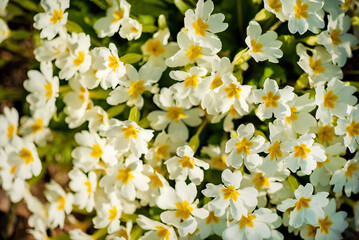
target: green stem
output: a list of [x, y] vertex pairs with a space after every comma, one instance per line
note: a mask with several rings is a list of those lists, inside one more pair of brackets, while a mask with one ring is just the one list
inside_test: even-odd
[[126, 104], [120, 104], [122, 105], [115, 106], [108, 109], [107, 112], [108, 118], [111, 118], [119, 115], [125, 110], [126, 106]]
[[0, 88], [0, 101], [7, 100], [11, 101], [18, 100], [22, 99], [23, 95], [23, 91], [22, 89], [14, 88]]
[[356, 203], [355, 202], [355, 201], [345, 196], [343, 196], [344, 203], [348, 205], [353, 208], [354, 208]]
[[100, 229], [95, 232], [92, 236], [93, 239], [96, 240], [100, 239], [104, 236], [107, 235], [107, 227]]
[[274, 31], [282, 24], [282, 21], [279, 20], [273, 25], [272, 26], [269, 30]]
[[89, 95], [91, 99], [106, 99], [108, 98], [111, 91], [112, 90], [106, 90], [101, 89], [97, 90], [89, 91]]

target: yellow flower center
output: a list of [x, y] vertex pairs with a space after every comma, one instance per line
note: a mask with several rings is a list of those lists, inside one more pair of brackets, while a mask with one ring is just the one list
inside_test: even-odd
[[36, 119], [35, 123], [30, 126], [32, 130], [33, 135], [34, 134], [42, 130], [43, 128], [43, 120], [40, 118], [36, 118]]
[[137, 33], [139, 32], [139, 29], [135, 28], [137, 27], [132, 26], [131, 29], [132, 32]]
[[15, 127], [14, 124], [10, 124], [7, 128], [7, 138], [10, 139], [14, 136], [15, 131]]
[[355, 171], [357, 171], [359, 168], [355, 163], [353, 163], [349, 164], [349, 165], [344, 173], [344, 175], [350, 177], [348, 178], [352, 178]]
[[311, 57], [309, 57], [309, 65], [313, 72], [313, 73], [317, 75], [318, 74], [322, 73], [326, 71], [326, 69], [322, 67], [322, 63], [320, 59], [316, 60], [315, 60]]
[[91, 193], [92, 192], [92, 188], [91, 183], [90, 181], [85, 181], [84, 184], [85, 185], [87, 189], [87, 193]]
[[215, 217], [214, 211], [210, 211], [208, 216], [205, 221], [206, 225], [208, 225], [213, 222], [217, 224], [219, 223], [219, 219], [216, 215]]
[[229, 111], [229, 112], [234, 118], [237, 114], [237, 111], [234, 106], [235, 105], [231, 105]]
[[325, 94], [323, 98], [324, 100], [323, 104], [325, 108], [334, 108], [335, 106], [334, 102], [338, 99], [338, 95], [337, 97], [333, 92], [333, 90], [328, 91], [326, 94]]
[[222, 194], [223, 192], [223, 198], [225, 199], [229, 199], [230, 197], [233, 201], [237, 201], [239, 195], [240, 195], [238, 191], [233, 187], [235, 186], [230, 185], [226, 188], [221, 189]]
[[330, 219], [329, 221], [329, 217], [327, 214], [326, 217], [324, 219], [320, 219], [319, 218], [318, 223], [320, 227], [320, 232], [323, 233], [327, 234], [328, 236], [329, 232], [329, 228], [333, 223]]
[[305, 208], [309, 208], [309, 204], [311, 200], [310, 198], [301, 197], [295, 204], [295, 206], [298, 212], [302, 207]]
[[251, 39], [251, 43], [250, 41], [252, 48], [252, 52], [256, 53], [261, 52], [263, 52], [262, 48], [263, 46], [263, 44], [262, 44], [258, 42], [258, 43], [253, 39]]
[[256, 216], [253, 215], [248, 213], [248, 217], [242, 216], [239, 222], [239, 228], [242, 229], [246, 226], [252, 228], [254, 225], [253, 220], [256, 219]]
[[158, 187], [162, 187], [163, 185], [163, 184], [160, 178], [159, 178], [157, 174], [151, 174], [153, 175], [149, 175], [150, 182], [154, 188]]
[[291, 121], [295, 121], [298, 120], [298, 116], [296, 112], [297, 110], [297, 108], [295, 107], [291, 107], [290, 110], [291, 110], [291, 114], [290, 116], [285, 118], [287, 123], [289, 124]]
[[124, 15], [124, 11], [121, 7], [120, 9], [113, 12], [113, 16], [114, 20], [113, 18], [112, 23], [114, 23], [122, 19]]
[[269, 181], [268, 180], [269, 178], [268, 177], [264, 177], [262, 173], [257, 173], [255, 177], [253, 178], [252, 183], [254, 183], [256, 188], [259, 190], [260, 190], [264, 187], [269, 187], [270, 185]]
[[10, 169], [10, 173], [12, 176], [15, 172], [17, 168], [17, 165], [15, 165]]
[[119, 63], [117, 57], [113, 56], [108, 56], [109, 64], [108, 62], [108, 67], [111, 68], [112, 68], [113, 72], [117, 72], [116, 71], [119, 66]]
[[359, 135], [359, 123], [355, 123], [357, 122], [354, 120], [352, 120], [350, 124], [346, 127], [346, 129], [348, 133], [349, 137], [353, 137], [355, 135]]
[[184, 85], [186, 87], [192, 86], [190, 87], [195, 88], [196, 88], [199, 81], [200, 81], [196, 74], [193, 75], [185, 78]]
[[46, 82], [48, 83], [44, 84], [44, 88], [46, 92], [45, 93], [45, 97], [47, 98], [51, 98], [53, 95], [52, 85], [51, 82]]
[[319, 136], [320, 143], [323, 144], [326, 142], [332, 142], [334, 137], [334, 127], [330, 127], [329, 125], [325, 125], [318, 131], [317, 135]]
[[122, 132], [124, 133], [124, 137], [127, 138], [132, 138], [137, 139], [137, 134], [141, 131], [136, 129], [135, 128], [135, 127], [131, 125], [130, 126], [122, 128]]
[[156, 159], [161, 160], [159, 159], [164, 159], [168, 157], [168, 150], [170, 149], [170, 145], [163, 144], [163, 145], [158, 146], [155, 152], [155, 155]]
[[79, 64], [80, 65], [84, 62], [85, 56], [85, 52], [83, 51], [79, 51], [78, 54], [77, 58], [74, 59], [73, 62], [77, 68], [78, 66], [79, 68]]
[[63, 210], [65, 208], [65, 204], [66, 200], [64, 196], [60, 196], [57, 198], [58, 206], [58, 210]]
[[240, 97], [241, 88], [236, 86], [234, 83], [230, 83], [228, 87], [223, 90], [227, 93], [227, 97], [230, 99], [234, 97], [237, 99], [241, 98]]
[[247, 154], [248, 156], [250, 153], [250, 148], [253, 144], [254, 143], [250, 141], [245, 137], [243, 138], [234, 145], [237, 147], [237, 154], [241, 154], [243, 152]]
[[198, 21], [193, 22], [192, 25], [194, 29], [196, 34], [199, 35], [203, 36], [203, 38], [206, 34], [206, 32], [205, 32], [209, 27], [209, 25], [203, 22], [202, 18], [200, 17], [196, 20]]
[[187, 117], [186, 116], [186, 115], [183, 111], [181, 106], [177, 107], [168, 107], [168, 112], [166, 116], [167, 118], [172, 119], [173, 119], [174, 122], [178, 123], [180, 119]]
[[213, 90], [217, 88], [223, 84], [223, 82], [220, 76], [217, 75], [212, 81], [211, 84], [211, 89]]
[[325, 165], [323, 164], [326, 164], [330, 162], [329, 156], [328, 158], [328, 154], [326, 154], [326, 158], [327, 157], [325, 161], [321, 162], [317, 162], [317, 168], [321, 168]]
[[117, 206], [114, 206], [108, 210], [109, 214], [108, 220], [113, 221], [117, 218], [118, 211], [116, 207]]
[[147, 45], [146, 51], [150, 53], [154, 56], [157, 57], [162, 54], [166, 52], [166, 49], [164, 48], [159, 40], [148, 40]]
[[339, 30], [335, 29], [331, 31], [330, 36], [332, 42], [334, 46], [336, 46], [341, 43], [342, 43], [342, 41], [340, 37], [341, 31], [342, 30]]
[[269, 91], [267, 95], [262, 97], [262, 100], [265, 102], [265, 106], [266, 108], [273, 107], [275, 108], [278, 107], [278, 103], [277, 102], [280, 98], [280, 96], [276, 94], [275, 94], [271, 91]]
[[295, 150], [294, 157], [298, 158], [299, 157], [301, 157], [302, 159], [306, 159], [307, 155], [307, 153], [310, 153], [311, 151], [306, 145], [302, 143], [303, 144], [294, 146], [294, 152]]
[[317, 229], [320, 227], [311, 226], [313, 225], [308, 225], [308, 236], [313, 237], [313, 239], [316, 235]]
[[189, 157], [187, 156], [185, 156], [177, 161], [180, 163], [181, 163], [181, 168], [185, 168], [187, 167], [191, 169], [195, 168], [194, 167], [194, 163], [195, 161]]
[[96, 114], [98, 118], [98, 122], [100, 123], [104, 123], [104, 118], [105, 116], [103, 114], [97, 113]]
[[93, 157], [97, 159], [99, 158], [103, 155], [103, 151], [100, 145], [98, 144], [93, 144], [92, 147], [93, 149], [91, 153], [89, 154]]
[[296, 5], [294, 7], [295, 17], [298, 19], [302, 18], [300, 17], [307, 18], [308, 18], [308, 15], [306, 11], [308, 10], [309, 6], [308, 4], [304, 4], [300, 1], [302, 0], [297, 0], [296, 3]]
[[269, 154], [270, 158], [271, 162], [272, 161], [277, 157], [277, 158], [281, 158], [282, 156], [281, 146], [278, 140], [274, 142], [268, 149]]
[[268, 0], [268, 4], [269, 8], [273, 9], [275, 12], [279, 12], [281, 10], [282, 6], [281, 2], [278, 0]]
[[118, 173], [116, 179], [123, 182], [124, 184], [128, 184], [130, 180], [134, 178], [133, 174], [131, 172], [131, 168], [127, 167], [128, 168], [120, 169], [119, 168]]
[[160, 238], [164, 238], [165, 240], [169, 240], [170, 236], [170, 233], [168, 229], [162, 226], [155, 226], [155, 230], [156, 229], [158, 230], [157, 235]]
[[202, 56], [202, 47], [193, 45], [191, 45], [185, 55], [186, 56], [191, 60], [189, 61], [194, 61], [196, 57], [197, 58], [201, 58]]
[[180, 217], [184, 219], [188, 219], [190, 215], [190, 214], [194, 209], [195, 208], [191, 207], [189, 203], [185, 200], [181, 203], [182, 202], [176, 202], [175, 205], [176, 209], [177, 207], [176, 216], [176, 217]]
[[140, 81], [135, 81], [131, 83], [130, 89], [128, 90], [128, 94], [133, 96], [134, 98], [138, 98], [142, 93], [146, 91], [146, 88], [144, 86], [144, 80], [138, 80]]
[[57, 22], [62, 20], [63, 18], [63, 11], [62, 9], [58, 10], [54, 9], [53, 11], [53, 15], [50, 19], [50, 23], [51, 21], [54, 26]]
[[79, 99], [82, 101], [82, 104], [85, 104], [86, 101], [85, 96], [86, 89], [85, 88], [81, 86], [80, 89]]
[[24, 147], [22, 147], [20, 154], [20, 158], [24, 160], [25, 164], [27, 165], [35, 160], [34, 159], [32, 152], [31, 151], [31, 150], [28, 149]]
[[222, 156], [224, 155], [220, 156], [216, 156], [211, 159], [211, 164], [212, 166], [216, 166], [219, 169], [225, 169], [227, 167], [226, 162], [226, 156]]

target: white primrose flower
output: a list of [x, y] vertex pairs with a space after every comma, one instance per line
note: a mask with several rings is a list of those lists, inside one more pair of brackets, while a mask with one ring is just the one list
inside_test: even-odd
[[213, 2], [210, 0], [205, 1], [201, 0], [197, 2], [195, 11], [188, 9], [185, 13], [184, 24], [185, 22], [185, 28], [188, 29], [188, 34], [196, 41], [198, 41], [203, 44], [206, 44], [215, 49], [219, 51], [222, 46], [220, 39], [214, 34], [217, 33], [222, 32], [227, 29], [228, 25], [227, 23], [222, 23], [225, 17], [223, 13], [210, 14], [213, 12], [214, 6]]
[[37, 61], [42, 62], [49, 62], [55, 60], [61, 59], [66, 56], [67, 52], [68, 42], [68, 35], [66, 31], [62, 30], [59, 34], [59, 36], [51, 40], [42, 40], [42, 44], [34, 50], [34, 54]]
[[[309, 76], [310, 86], [316, 86], [322, 82], [328, 82], [333, 79], [343, 79], [343, 74], [341, 68], [337, 66], [332, 63], [331, 56], [323, 47], [317, 46], [313, 49], [307, 48], [303, 46], [300, 42], [296, 47], [296, 51], [300, 58], [298, 64]], [[311, 56], [307, 53], [308, 49], [312, 54]]]
[[283, 7], [282, 0], [264, 0], [264, 8], [269, 11], [276, 15], [276, 16], [279, 20], [283, 22], [287, 20], [287, 16], [284, 15], [283, 11]]
[[26, 203], [27, 207], [32, 213], [33, 214], [29, 217], [28, 222], [29, 226], [44, 234], [46, 234], [46, 230], [48, 227], [48, 214], [46, 206], [42, 203], [39, 199], [32, 195], [29, 189], [25, 189], [27, 190], [24, 190], [24, 199]]
[[47, 141], [51, 140], [52, 138], [52, 133], [50, 129], [49, 130], [48, 125], [52, 117], [53, 112], [49, 111], [45, 108], [37, 108], [31, 117], [24, 116], [21, 120], [21, 126], [19, 130], [19, 133], [24, 137], [22, 138], [27, 140], [32, 141], [41, 146], [45, 145]]
[[349, 148], [350, 152], [353, 153], [358, 149], [359, 139], [359, 108], [357, 104], [356, 106], [352, 108], [348, 116], [345, 116], [345, 118], [339, 118], [337, 122], [337, 126], [335, 128], [335, 133], [340, 136], [345, 135], [343, 138], [344, 140], [344, 145]]
[[126, 153], [130, 151], [134, 156], [139, 158], [142, 154], [146, 154], [148, 152], [148, 148], [147, 143], [152, 139], [153, 135], [153, 130], [149, 130], [141, 128], [136, 122], [128, 120], [112, 126], [105, 132], [105, 136], [109, 138], [113, 139], [116, 150], [121, 154]]
[[210, 166], [210, 168], [214, 169], [223, 170], [229, 167], [227, 165], [226, 163], [227, 155], [225, 152], [225, 144], [224, 140], [221, 144], [221, 146], [214, 145], [210, 145], [202, 147], [201, 152], [201, 154], [205, 154], [209, 156], [208, 162]]
[[196, 63], [200, 65], [205, 63], [216, 54], [220, 50], [213, 49], [207, 46], [203, 46], [192, 39], [186, 32], [180, 31], [177, 36], [177, 41], [180, 48], [175, 54], [166, 60], [166, 65], [170, 67], [175, 67], [184, 66], [189, 64]]
[[34, 112], [36, 108], [46, 108], [47, 111], [55, 113], [56, 109], [55, 102], [58, 96], [59, 88], [59, 80], [57, 76], [53, 76], [53, 66], [51, 62], [40, 62], [40, 71], [34, 70], [29, 70], [27, 74], [29, 79], [24, 81], [24, 88], [31, 93], [27, 95], [26, 100], [30, 105], [30, 109]]
[[65, 13], [65, 9], [69, 8], [70, 2], [69, 0], [41, 0], [41, 5], [45, 11], [44, 13], [39, 13], [34, 16], [34, 28], [41, 30], [40, 37], [42, 38], [46, 38], [49, 40], [53, 39], [60, 30], [64, 28], [67, 22], [68, 13]]
[[7, 5], [9, 1], [10, 0], [2, 0], [0, 3], [0, 11], [4, 11], [5, 10]]
[[58, 183], [51, 179], [51, 182], [45, 185], [45, 196], [49, 203], [48, 208], [48, 219], [50, 228], [55, 228], [58, 226], [63, 229], [65, 218], [65, 214], [70, 214], [72, 210], [73, 199], [73, 195], [70, 193], [66, 193], [63, 189]]
[[137, 191], [137, 198], [141, 199], [140, 203], [143, 207], [148, 205], [152, 207], [157, 205], [156, 204], [157, 199], [162, 193], [163, 188], [169, 186], [169, 184], [162, 174], [161, 175], [160, 169], [153, 168], [149, 165], [148, 164], [144, 164], [142, 173], [150, 179], [149, 184], [148, 182], [149, 187], [147, 190], [143, 191], [141, 190]]
[[340, 169], [343, 168], [347, 161], [343, 158], [338, 155], [340, 155], [344, 154], [347, 148], [340, 143], [336, 143], [336, 144], [329, 146], [325, 149], [327, 159], [323, 162], [317, 162], [317, 166], [314, 170], [310, 176], [310, 182], [315, 186], [329, 186], [329, 183], [332, 176], [335, 171]]
[[[195, 233], [195, 236], [199, 236], [200, 239], [208, 239], [206, 238], [212, 235], [222, 236], [223, 231], [227, 228], [227, 220], [225, 215], [221, 217], [216, 216], [214, 211], [209, 211], [209, 213], [207, 217], [202, 219], [201, 218], [197, 218], [198, 225], [197, 229]], [[202, 208], [208, 210], [208, 205], [206, 205]]]
[[226, 144], [226, 153], [230, 153], [227, 158], [227, 165], [236, 168], [240, 168], [244, 162], [245, 166], [249, 169], [254, 169], [262, 164], [262, 158], [257, 154], [262, 151], [263, 151], [264, 147], [265, 139], [261, 136], [253, 136], [255, 129], [253, 124], [251, 123], [246, 125], [242, 124], [238, 127], [237, 132], [237, 136], [230, 139]]
[[[206, 95], [209, 94], [213, 93], [214, 90], [222, 85], [223, 83], [222, 77], [225, 75], [234, 73], [233, 72], [234, 66], [232, 65], [230, 60], [226, 57], [222, 57], [224, 58], [217, 59], [213, 59], [212, 63], [211, 64], [211, 75], [206, 78], [205, 80], [210, 83], [207, 90], [206, 91]], [[214, 95], [218, 95], [215, 92]]]
[[321, 120], [323, 123], [327, 124], [331, 122], [333, 114], [334, 115], [340, 118], [345, 118], [348, 114], [349, 106], [353, 106], [357, 102], [357, 98], [352, 95], [356, 92], [356, 88], [352, 86], [346, 86], [344, 82], [336, 79], [332, 79], [328, 84], [326, 90], [324, 88], [324, 84], [319, 84], [317, 88], [315, 89], [316, 93], [315, 98], [318, 108], [316, 112], [316, 118]]
[[284, 160], [286, 166], [294, 173], [300, 168], [301, 172], [309, 176], [313, 170], [317, 167], [317, 162], [324, 162], [327, 158], [325, 154], [325, 150], [323, 148], [320, 144], [314, 144], [314, 140], [315, 134], [303, 134], [299, 138], [295, 140], [291, 140], [287, 142], [283, 143], [284, 151], [290, 154]]
[[10, 31], [7, 24], [6, 23], [1, 17], [0, 19], [0, 43], [6, 39], [10, 36]]
[[72, 33], [72, 36], [68, 35], [68, 44], [67, 48], [68, 50], [66, 54], [61, 59], [57, 59], [55, 63], [56, 66], [61, 69], [59, 76], [62, 79], [68, 80], [74, 76], [76, 72], [84, 73], [90, 69], [91, 63], [92, 58], [89, 51], [91, 44], [90, 40], [90, 36], [83, 33]]
[[42, 165], [39, 157], [37, 151], [35, 144], [31, 141], [16, 137], [12, 143], [12, 148], [8, 150], [8, 164], [12, 167], [11, 172], [12, 170], [16, 177], [23, 179], [29, 179], [34, 176], [37, 176], [41, 173]]
[[6, 150], [5, 152], [1, 147], [0, 150], [0, 186], [6, 191], [10, 198], [11, 202], [16, 203], [23, 199], [25, 190], [29, 187], [28, 186], [24, 179], [20, 176], [15, 176], [18, 165], [18, 163], [14, 162], [9, 162], [8, 159], [8, 152], [11, 152], [13, 148], [9, 145], [5, 148]]
[[91, 101], [89, 95], [89, 91], [81, 84], [77, 77], [68, 80], [71, 91], [66, 94], [63, 99], [65, 105], [64, 112], [68, 115], [65, 119], [66, 123], [68, 124], [69, 128], [75, 128], [79, 126], [86, 121], [85, 114], [88, 109], [91, 105]]
[[93, 68], [96, 76], [101, 82], [100, 84], [103, 89], [114, 88], [119, 83], [119, 79], [125, 75], [126, 69], [123, 63], [118, 56], [118, 51], [115, 44], [110, 43], [108, 48], [104, 47], [100, 47], [93, 49], [93, 53], [95, 57], [93, 64]]
[[149, 113], [147, 117], [150, 122], [151, 129], [160, 130], [164, 130], [168, 126], [168, 131], [173, 141], [186, 141], [189, 135], [188, 129], [186, 125], [193, 127], [200, 125], [202, 121], [200, 117], [204, 115], [204, 112], [199, 108], [190, 108], [193, 106], [185, 102], [179, 100], [175, 98], [174, 94], [174, 90], [171, 88], [162, 88], [160, 93], [155, 95], [153, 98], [153, 102], [162, 110], [156, 110]]
[[177, 240], [177, 236], [172, 226], [166, 225], [162, 223], [148, 218], [142, 215], [139, 215], [136, 221], [141, 228], [145, 230], [151, 230], [147, 232], [144, 235], [138, 239], [142, 240]]
[[[316, 107], [315, 100], [310, 98], [308, 93], [305, 94], [298, 97], [295, 93], [293, 100], [286, 102], [290, 108], [291, 114], [284, 119], [286, 120], [282, 120], [283, 124], [285, 128], [285, 131], [292, 132], [295, 139], [297, 133], [302, 134], [308, 133], [311, 128], [317, 126], [317, 120], [309, 113]], [[289, 135], [291, 133], [286, 133]]]
[[115, 193], [109, 193], [111, 194], [107, 194], [107, 198], [102, 198], [101, 201], [97, 202], [96, 208], [96, 212], [97, 216], [92, 219], [94, 226], [94, 228], [98, 229], [105, 228], [107, 225], [107, 232], [110, 234], [119, 230], [120, 228], [120, 218], [123, 210], [123, 206], [122, 206], [120, 201], [117, 197]]
[[308, 182], [304, 188], [301, 184], [294, 193], [296, 199], [288, 199], [284, 200], [281, 204], [277, 206], [278, 210], [284, 212], [288, 210], [290, 211], [289, 225], [295, 228], [299, 228], [305, 223], [313, 225], [317, 224], [319, 219], [324, 218], [325, 214], [322, 208], [328, 205], [329, 201], [326, 197], [330, 194], [327, 192], [320, 192], [312, 196], [313, 190], [313, 186]]
[[274, 117], [280, 119], [285, 119], [285, 117], [289, 117], [291, 114], [290, 106], [286, 103], [294, 98], [293, 87], [287, 85], [284, 89], [279, 89], [277, 82], [274, 80], [267, 78], [264, 83], [264, 89], [253, 90], [253, 100], [256, 104], [260, 104], [258, 107], [258, 115], [260, 119], [267, 119], [272, 117], [272, 114], [274, 114]]
[[318, 123], [318, 127], [312, 131], [317, 135], [317, 141], [324, 146], [328, 146], [333, 145], [337, 143], [342, 143], [343, 145], [343, 138], [339, 137], [339, 135], [335, 134], [335, 128], [332, 123], [326, 124], [319, 120]]
[[69, 235], [71, 240], [93, 240], [92, 236], [85, 233], [80, 229], [71, 229], [73, 230], [69, 231]]
[[98, 106], [94, 106], [94, 107], [86, 111], [85, 116], [89, 123], [88, 126], [90, 132], [103, 131], [107, 130], [110, 125], [108, 115], [107, 113], [102, 107]]
[[162, 160], [167, 160], [174, 153], [175, 153], [177, 148], [183, 145], [185, 145], [185, 141], [177, 140], [178, 141], [174, 141], [170, 138], [172, 137], [164, 131], [162, 131], [157, 135], [151, 148], [150, 148], [145, 156], [146, 163], [150, 165], [155, 169], [160, 169], [162, 165]]
[[149, 187], [150, 178], [143, 174], [143, 166], [142, 161], [132, 155], [126, 159], [125, 163], [119, 164], [109, 169], [107, 175], [100, 180], [99, 185], [104, 188], [106, 194], [108, 194], [114, 191], [119, 198], [125, 198], [132, 202], [136, 196], [136, 191], [148, 191]]
[[224, 240], [230, 240], [234, 238], [237, 239], [259, 239], [257, 240], [264, 239], [270, 239], [272, 232], [272, 226], [278, 219], [278, 215], [269, 209], [267, 208], [260, 208], [252, 212], [242, 216], [240, 220], [235, 220], [230, 223], [227, 229], [225, 229], [222, 235]]
[[293, 34], [297, 32], [302, 35], [308, 30], [316, 34], [325, 26], [323, 19], [324, 15], [324, 11], [322, 9], [324, 2], [323, 0], [287, 0], [283, 2], [283, 11], [284, 15], [288, 18], [288, 25], [289, 31]]
[[342, 239], [341, 232], [342, 234], [347, 227], [348, 227], [348, 223], [345, 219], [347, 215], [347, 213], [343, 211], [336, 212], [336, 204], [335, 199], [331, 199], [326, 207], [324, 207], [325, 216], [322, 218], [320, 218], [315, 226], [316, 230], [315, 239], [318, 240], [336, 240]]
[[242, 179], [242, 175], [240, 171], [235, 171], [232, 173], [229, 169], [225, 169], [222, 173], [222, 182], [225, 184], [216, 185], [209, 183], [207, 184], [205, 189], [201, 192], [207, 197], [215, 198], [208, 203], [208, 209], [214, 212], [216, 217], [221, 217], [228, 211], [234, 219], [239, 220], [244, 216], [247, 216], [248, 212], [250, 212], [256, 207], [258, 202], [257, 199], [258, 191], [252, 187], [248, 187], [240, 189]]
[[178, 230], [179, 235], [182, 237], [188, 236], [196, 231], [198, 224], [195, 217], [205, 219], [208, 215], [208, 211], [202, 208], [197, 208], [199, 200], [195, 198], [197, 194], [197, 190], [195, 184], [193, 183], [186, 185], [186, 183], [182, 181], [177, 181], [174, 189], [170, 187], [165, 188], [163, 192], [157, 200], [157, 205], [161, 208], [169, 211], [162, 212], [160, 216], [162, 221], [168, 224], [175, 226]]
[[195, 106], [199, 104], [203, 98], [207, 83], [203, 78], [207, 74], [207, 70], [205, 68], [196, 66], [191, 68], [187, 72], [178, 70], [172, 71], [169, 74], [171, 78], [181, 82], [173, 85], [172, 86], [175, 92], [174, 97], [183, 101], [189, 101], [191, 105]]
[[248, 53], [254, 58], [256, 62], [268, 60], [270, 62], [274, 63], [278, 63], [278, 58], [281, 58], [283, 56], [283, 52], [280, 49], [282, 42], [276, 39], [278, 36], [276, 32], [270, 30], [263, 34], [262, 35], [262, 30], [259, 24], [255, 21], [251, 21], [247, 29], [247, 36], [245, 41], [249, 49]]
[[80, 146], [75, 148], [72, 152], [72, 156], [74, 159], [74, 165], [84, 171], [88, 172], [96, 168], [99, 163], [100, 159], [104, 162], [109, 166], [114, 166], [117, 162], [117, 152], [111, 144], [107, 142], [107, 139], [100, 138], [98, 134], [94, 132], [91, 133], [84, 130], [75, 134], [75, 140]]
[[[203, 99], [201, 104], [204, 109], [210, 114], [214, 115], [219, 113], [222, 114], [229, 112], [234, 114], [237, 113], [242, 116], [249, 113], [249, 106], [247, 101], [251, 91], [251, 86], [247, 85], [241, 85], [233, 74], [225, 74], [219, 80], [221, 81], [221, 85], [213, 90], [210, 94], [205, 95]], [[207, 81], [207, 86], [209, 83]]]
[[169, 176], [170, 179], [178, 181], [185, 181], [189, 176], [190, 181], [197, 185], [198, 185], [203, 181], [204, 175], [202, 168], [206, 171], [209, 167], [209, 164], [192, 156], [195, 154], [192, 149], [188, 145], [184, 145], [186, 146], [179, 147], [176, 152], [178, 156], [173, 157], [164, 162], [170, 175]]
[[351, 193], [355, 194], [359, 192], [359, 163], [358, 165], [359, 154], [357, 153], [354, 157], [354, 158], [346, 162], [345, 166], [342, 168], [335, 171], [330, 181], [330, 185], [334, 185], [333, 191], [337, 193], [342, 191], [342, 190], [344, 186], [344, 191], [347, 196], [350, 197]]
[[76, 168], [73, 168], [68, 174], [71, 180], [69, 184], [71, 190], [75, 192], [74, 199], [74, 204], [78, 205], [80, 209], [86, 209], [87, 212], [91, 212], [93, 209], [95, 204], [94, 197], [95, 192], [97, 187], [97, 178], [96, 173], [92, 171], [87, 174], [89, 175], [87, 175], [80, 170]]
[[120, 29], [119, 34], [121, 37], [122, 38], [126, 39], [129, 41], [134, 40], [132, 39], [136, 40], [141, 37], [142, 31], [142, 25], [136, 20], [131, 18], [127, 18], [126, 20], [125, 18]]
[[170, 36], [170, 32], [168, 28], [164, 29], [160, 29], [154, 34], [152, 38], [148, 39], [141, 47], [142, 54], [147, 58], [147, 62], [151, 64], [152, 66], [161, 68], [162, 72], [166, 70], [167, 66], [164, 60], [174, 55], [179, 49], [177, 42], [167, 42]]
[[15, 108], [11, 108], [5, 107], [4, 110], [4, 114], [0, 114], [0, 147], [3, 147], [9, 144], [17, 135], [19, 118], [19, 114]]
[[107, 36], [111, 37], [112, 36], [118, 31], [120, 27], [129, 16], [131, 6], [127, 2], [126, 0], [122, 0], [118, 1], [114, 0], [109, 1], [111, 2], [112, 6], [106, 10], [106, 16], [99, 19], [95, 22], [94, 27], [94, 28], [97, 32], [99, 37], [103, 38]]
[[328, 15], [328, 29], [320, 33], [317, 39], [318, 43], [323, 45], [330, 54], [332, 58], [333, 63], [338, 65], [340, 67], [344, 66], [348, 58], [352, 57], [351, 47], [355, 46], [358, 42], [357, 38], [351, 34], [347, 33], [350, 27], [350, 18], [344, 12], [338, 15]]
[[138, 72], [130, 63], [125, 65], [126, 70], [126, 74], [120, 79], [120, 86], [116, 87], [110, 94], [111, 95], [107, 98], [107, 102], [112, 105], [117, 105], [125, 102], [129, 107], [134, 105], [139, 108], [143, 108], [144, 100], [142, 94], [146, 91], [154, 92], [154, 85], [160, 78], [162, 74], [161, 69], [157, 67], [153, 67], [147, 64], [141, 67]]

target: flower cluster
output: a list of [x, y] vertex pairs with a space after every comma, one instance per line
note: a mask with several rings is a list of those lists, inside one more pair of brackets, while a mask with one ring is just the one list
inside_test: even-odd
[[[40, 30], [41, 44], [33, 53], [40, 64], [39, 70], [29, 70], [24, 86], [28, 94], [26, 98], [31, 115], [21, 117], [15, 108], [5, 108], [0, 117], [0, 184], [14, 203], [24, 200], [32, 214], [28, 222], [31, 234], [37, 239], [49, 239], [49, 229], [62, 228], [81, 214], [91, 218], [85, 225], [73, 224], [69, 233], [71, 239], [174, 239], [205, 239], [212, 235], [220, 236], [224, 239], [285, 239], [289, 233], [306, 239], [340, 239], [353, 215], [340, 207], [345, 204], [355, 207], [350, 197], [359, 193], [359, 108], [355, 94], [357, 89], [345, 81], [341, 68], [352, 55], [351, 48], [359, 42], [349, 31], [350, 19], [340, 1], [330, 4], [323, 0], [263, 0], [266, 14], [278, 19], [291, 34], [316, 34], [315, 45], [299, 43], [293, 46], [299, 71], [303, 73], [295, 85], [285, 85], [274, 75], [266, 75], [254, 84], [244, 74], [251, 66], [247, 63], [253, 57], [253, 64], [275, 64], [282, 60], [285, 38], [263, 24], [256, 18], [249, 22], [244, 42], [247, 46], [231, 60], [229, 54], [225, 55], [219, 35], [228, 28], [224, 13], [217, 13], [211, 0], [199, 0], [194, 10], [189, 8], [184, 15], [184, 26], [177, 34], [176, 41], [171, 41], [170, 31], [163, 16], [159, 17], [159, 26], [152, 36], [142, 41], [136, 54], [129, 52], [125, 54], [114, 42], [106, 41], [106, 46], [97, 44], [87, 32], [70, 32], [67, 28], [70, 6], [69, 0], [41, 0], [43, 11], [34, 16], [34, 28]], [[53, 179], [45, 184], [45, 202], [38, 199], [30, 190], [30, 185], [42, 178], [47, 170], [41, 150], [55, 142], [59, 122], [64, 125], [73, 141], [68, 182], [60, 183]], [[126, 0], [111, 0], [105, 16], [95, 21], [92, 26], [98, 38], [113, 37], [118, 32], [123, 41], [144, 39], [142, 20], [130, 14], [131, 6]], [[0, 43], [8, 34], [7, 24], [0, 18]], [[356, 208], [355, 219], [359, 217]], [[0, 10], [6, 7], [0, 4]]]

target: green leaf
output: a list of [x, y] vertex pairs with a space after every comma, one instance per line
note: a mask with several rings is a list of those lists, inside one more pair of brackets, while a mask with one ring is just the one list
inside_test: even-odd
[[197, 148], [198, 149], [200, 142], [199, 137], [197, 134], [195, 135], [191, 138], [189, 142], [189, 146], [191, 147], [194, 152], [196, 152]]
[[68, 20], [66, 26], [66, 27], [69, 32], [73, 32], [77, 33], [84, 32], [84, 31], [81, 26], [76, 23], [72, 21]]
[[140, 54], [132, 53], [128, 53], [130, 54], [127, 54], [121, 57], [120, 60], [121, 61], [125, 64], [133, 64], [141, 60], [142, 59], [142, 55]]
[[153, 33], [157, 31], [158, 27], [157, 27], [153, 25], [143, 25], [142, 32], [147, 33], [145, 32], [149, 33]]
[[15, 2], [21, 6], [23, 8], [27, 10], [33, 11], [36, 12], [40, 12], [41, 10], [41, 9], [38, 4], [37, 5], [34, 1], [30, 0], [14, 0], [14, 2]]
[[12, 30], [10, 36], [10, 38], [17, 40], [21, 40], [26, 38], [32, 35], [31, 34], [31, 33], [27, 31], [23, 30]]
[[138, 108], [136, 107], [132, 107], [130, 111], [129, 118], [129, 120], [133, 121], [137, 123], [139, 123], [140, 117], [140, 112]]
[[293, 175], [289, 175], [288, 179], [288, 183], [290, 188], [293, 192], [299, 187], [299, 184], [297, 180]]
[[98, 0], [89, 0], [92, 2], [100, 8], [100, 9], [105, 10], [108, 8], [108, 4], [107, 6], [106, 1]]
[[191, 6], [187, 4], [182, 0], [174, 0], [174, 2], [176, 6], [180, 11], [183, 15], [184, 15], [184, 14], [187, 10], [191, 8]]
[[294, 87], [295, 91], [297, 91], [303, 89], [307, 87], [309, 83], [309, 75], [307, 73], [303, 73], [298, 79], [296, 82]]

